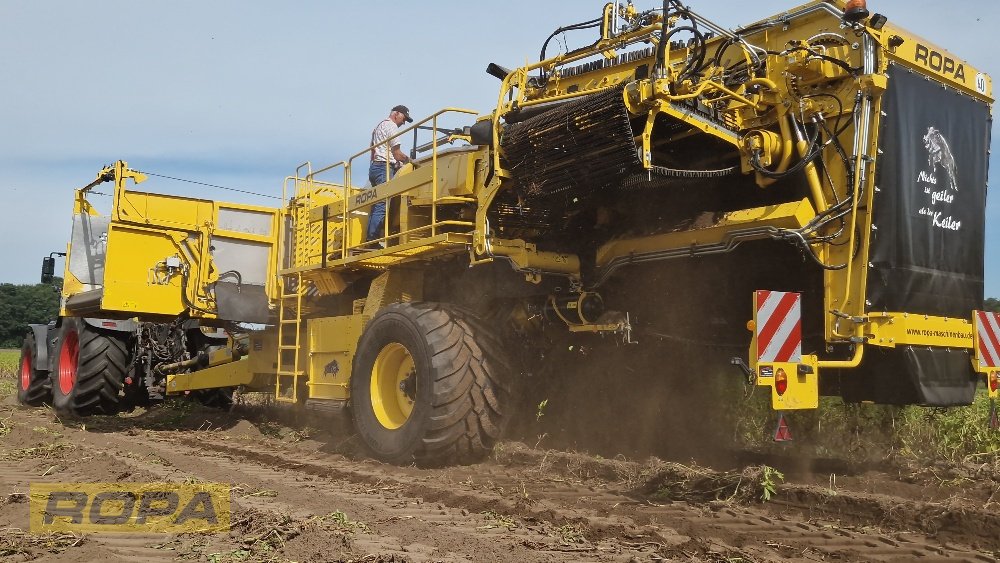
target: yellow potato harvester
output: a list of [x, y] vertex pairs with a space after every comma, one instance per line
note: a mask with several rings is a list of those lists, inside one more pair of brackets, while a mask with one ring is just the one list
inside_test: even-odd
[[[395, 463], [469, 462], [487, 454], [502, 434], [524, 373], [533, 372], [556, 346], [656, 346], [647, 335], [668, 330], [691, 339], [749, 342], [749, 358], [733, 358], [751, 383], [767, 388], [777, 411], [816, 408], [821, 394], [880, 403], [944, 406], [969, 404], [981, 378], [997, 393], [1000, 327], [994, 315], [982, 313], [985, 206], [992, 96], [991, 78], [951, 53], [897, 27], [858, 0], [811, 2], [735, 30], [721, 28], [678, 0], [643, 10], [624, 2], [608, 3], [596, 19], [559, 28], [542, 46], [540, 61], [511, 70], [491, 63], [486, 71], [502, 82], [495, 110], [486, 115], [455, 108], [441, 110], [400, 131], [400, 141], [413, 140], [412, 161], [375, 189], [365, 185], [372, 146], [322, 169], [305, 164], [286, 180], [286, 198], [279, 209], [136, 192], [145, 175], [118, 161], [77, 193], [60, 320], [34, 329], [25, 342], [22, 383], [25, 403], [52, 400], [57, 409], [81, 414], [108, 413], [183, 392], [223, 405], [234, 386], [273, 391], [275, 399], [336, 413], [348, 407], [359, 436], [377, 458]], [[114, 184], [111, 216], [94, 215], [89, 190], [104, 181]], [[591, 44], [553, 54], [553, 37], [592, 28], [596, 36]], [[368, 214], [377, 201], [389, 205], [381, 236], [363, 241]]]

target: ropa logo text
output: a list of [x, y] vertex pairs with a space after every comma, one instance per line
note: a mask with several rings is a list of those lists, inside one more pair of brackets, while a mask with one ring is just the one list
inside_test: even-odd
[[128, 532], [151, 533], [222, 532], [229, 529], [230, 519], [229, 487], [219, 484], [123, 483], [99, 483], [71, 484], [31, 484], [30, 524], [32, 532]]
[[359, 194], [355, 198], [355, 205], [359, 206], [363, 205], [376, 198], [377, 195], [375, 189], [368, 189]]
[[964, 82], [966, 77], [965, 72], [964, 65], [955, 61], [955, 60], [940, 53], [921, 44], [917, 44], [914, 61], [928, 68], [946, 75], [951, 75], [958, 81]]

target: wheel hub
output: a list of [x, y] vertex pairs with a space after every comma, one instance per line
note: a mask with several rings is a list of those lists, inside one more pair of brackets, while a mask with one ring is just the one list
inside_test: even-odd
[[76, 383], [79, 354], [79, 339], [76, 331], [68, 331], [64, 338], [60, 350], [58, 377], [58, 381], [60, 390], [64, 395], [68, 395], [72, 390]]
[[417, 388], [416, 370], [412, 356], [404, 345], [397, 343], [391, 343], [382, 348], [375, 360], [372, 370], [370, 393], [373, 410], [376, 418], [383, 427], [393, 430], [405, 425], [411, 414], [415, 403]]
[[411, 403], [415, 401], [416, 383], [416, 374], [415, 370], [411, 370], [399, 384], [399, 388]]
[[21, 364], [20, 381], [22, 390], [27, 391], [30, 387], [33, 368], [30, 352], [23, 356]]

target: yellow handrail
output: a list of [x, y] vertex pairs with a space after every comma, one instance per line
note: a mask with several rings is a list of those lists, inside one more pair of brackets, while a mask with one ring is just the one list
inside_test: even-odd
[[[386, 219], [383, 223], [383, 237], [364, 242], [387, 242], [390, 237], [388, 215], [388, 206], [389, 198], [403, 194], [393, 194], [384, 198], [368, 201], [356, 206], [350, 204], [350, 191], [352, 184], [352, 178], [351, 174], [355, 160], [364, 155], [368, 155], [383, 146], [390, 147], [391, 141], [416, 130], [426, 123], [431, 122], [431, 136], [433, 140], [437, 140], [439, 133], [439, 127], [438, 118], [447, 113], [455, 113], [476, 116], [478, 112], [467, 109], [451, 107], [446, 107], [406, 127], [384, 141], [377, 144], [373, 144], [349, 157], [346, 161], [345, 167], [344, 190], [345, 212], [349, 213], [362, 208], [369, 208], [376, 203], [382, 201], [386, 203]], [[431, 205], [431, 236], [435, 236], [437, 229], [437, 206], [440, 202], [438, 195], [438, 177], [437, 173], [438, 155], [438, 143], [434, 142], [432, 146], [431, 164], [432, 168], [431, 179], [432, 198]], [[386, 159], [386, 183], [390, 180], [389, 163]], [[346, 243], [343, 247], [345, 255], [350, 249]], [[400, 233], [393, 236], [400, 236], [408, 233]], [[347, 241], [351, 240], [348, 236], [344, 236]]]
[[[388, 211], [389, 201], [418, 189], [426, 189], [426, 184], [411, 188], [390, 190], [384, 197], [378, 197], [355, 204], [355, 197], [366, 189], [353, 184], [352, 174], [359, 158], [366, 156], [397, 139], [420, 129], [429, 131], [432, 139], [430, 160], [431, 178], [430, 224], [390, 234], [388, 220], [384, 221], [382, 236], [363, 243], [387, 243], [389, 239], [418, 235], [436, 237], [444, 227], [474, 230], [476, 223], [469, 221], [440, 221], [437, 206], [441, 204], [474, 204], [478, 202], [478, 198], [447, 195], [441, 193], [438, 162], [441, 140], [440, 135], [451, 133], [451, 129], [441, 130], [440, 117], [446, 114], [459, 114], [478, 116], [478, 112], [464, 108], [446, 107], [401, 129], [384, 141], [369, 146], [352, 154], [346, 159], [314, 169], [311, 162], [302, 163], [296, 170], [296, 174], [285, 179], [282, 196], [287, 205], [291, 200], [290, 183], [294, 182], [294, 197], [306, 199], [324, 192], [342, 194], [344, 204], [334, 215], [335, 220], [344, 222], [342, 242], [339, 249], [331, 255], [329, 248], [314, 249], [315, 244], [309, 244], [308, 255], [291, 257], [302, 265], [312, 263], [317, 259], [348, 259], [359, 245], [351, 243], [357, 238], [356, 227], [350, 219], [353, 214], [369, 212], [374, 203], [385, 202]], [[299, 224], [301, 218], [296, 215], [288, 235], [294, 239], [298, 230], [310, 228]], [[343, 182], [329, 181], [331, 174], [335, 179], [338, 174], [342, 175]], [[387, 183], [391, 180], [387, 162]], [[320, 175], [328, 178], [320, 181]], [[292, 264], [286, 264], [286, 268], [291, 268]]]

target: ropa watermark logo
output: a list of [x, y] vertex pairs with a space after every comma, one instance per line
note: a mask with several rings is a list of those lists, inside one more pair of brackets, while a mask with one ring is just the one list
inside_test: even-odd
[[165, 483], [45, 483], [30, 485], [30, 530], [35, 533], [64, 532], [205, 533], [227, 532], [230, 525], [230, 490], [227, 485], [210, 483], [187, 484]]
[[355, 196], [355, 206], [361, 206], [377, 198], [377, 191], [374, 189], [368, 189]]

